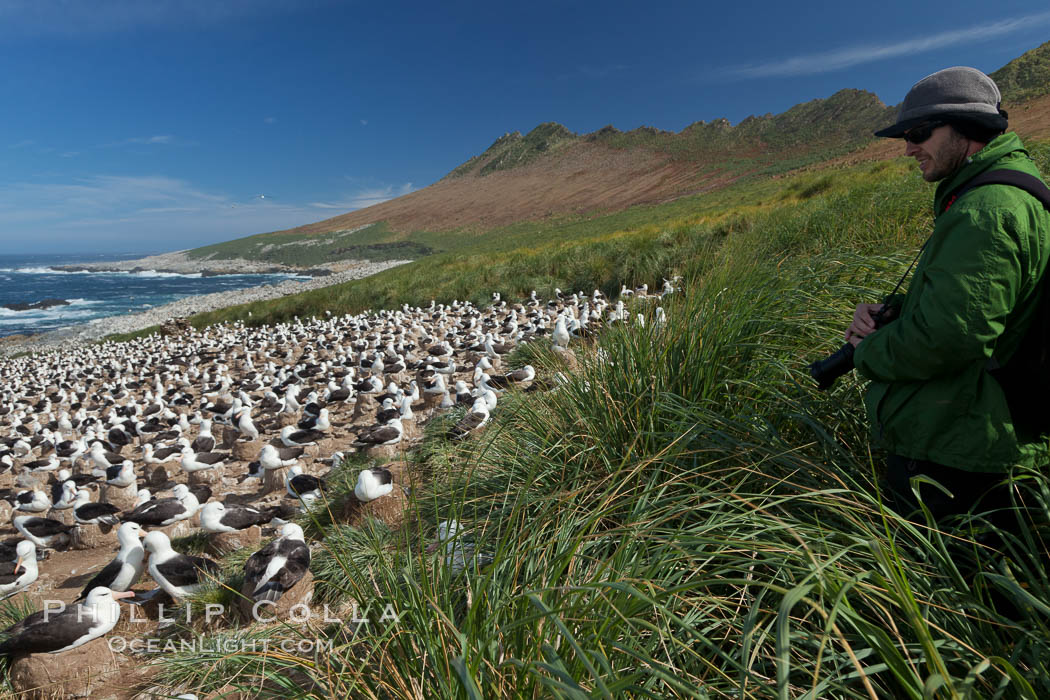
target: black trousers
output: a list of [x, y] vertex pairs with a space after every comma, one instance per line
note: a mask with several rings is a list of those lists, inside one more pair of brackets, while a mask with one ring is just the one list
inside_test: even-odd
[[[969, 472], [932, 462], [891, 455], [887, 461], [887, 476], [891, 506], [916, 524], [927, 525], [911, 487], [910, 478], [923, 475], [935, 480], [951, 492], [952, 498], [931, 484], [918, 483], [918, 490], [923, 503], [929, 510], [940, 529], [950, 529], [953, 516], [970, 512], [983, 514], [994, 528], [976, 535], [975, 540], [986, 547], [1003, 552], [1010, 548], [1008, 540], [1021, 539], [1024, 530], [1034, 527], [1037, 511], [1024, 509], [1012, 502], [1010, 484], [1005, 482], [1007, 475], [1001, 473]], [[972, 576], [988, 565], [980, 561], [983, 557], [975, 558], [973, 549], [950, 539], [947, 546], [954, 552], [953, 559], [965, 576]], [[1015, 597], [992, 585], [988, 590], [989, 600], [997, 611], [1010, 619], [1021, 619], [1024, 614]], [[1037, 554], [1039, 563], [1044, 571], [1050, 570], [1050, 559], [1045, 551]]]
[[971, 472], [928, 461], [890, 455], [887, 461], [887, 476], [892, 500], [896, 510], [915, 522], [925, 522], [909, 481], [914, 477], [922, 475], [935, 480], [950, 492], [951, 496], [932, 485], [923, 483], [917, 486], [923, 503], [938, 523], [952, 516], [970, 512], [997, 511], [988, 518], [998, 527], [1016, 532], [1018, 525], [1017, 514], [1010, 510], [1012, 506], [1009, 484], [1003, 483], [1007, 474], [987, 472]]

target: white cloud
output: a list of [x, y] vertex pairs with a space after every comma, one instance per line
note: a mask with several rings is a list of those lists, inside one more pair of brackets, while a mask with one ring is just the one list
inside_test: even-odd
[[9, 212], [38, 207], [50, 209], [55, 219], [73, 218], [93, 212], [120, 209], [133, 211], [160, 203], [191, 202], [197, 206], [221, 204], [228, 199], [224, 196], [210, 194], [196, 189], [182, 181], [162, 176], [131, 177], [121, 176], [96, 176], [62, 184], [17, 183], [0, 188], [0, 223]]
[[149, 214], [162, 214], [185, 213], [195, 213], [200, 211], [200, 208], [190, 207], [181, 207], [175, 206], [173, 207], [149, 207], [141, 209], [136, 213], [140, 215]]
[[368, 120], [362, 119], [361, 118], [360, 122], [362, 126], [366, 126], [368, 124]]
[[126, 146], [127, 145], [171, 145], [174, 141], [174, 136], [170, 135], [155, 135], [148, 137], [134, 137], [125, 139], [121, 141], [105, 144], [101, 147], [105, 148]]
[[264, 123], [269, 125], [277, 123], [277, 118], [270, 116], [272, 117], [266, 117], [263, 119]]
[[411, 193], [414, 189], [411, 183], [405, 183], [399, 186], [374, 187], [358, 191], [347, 195], [339, 200], [328, 202], [311, 202], [308, 206], [321, 209], [333, 209], [345, 211], [351, 211], [368, 207]]
[[796, 56], [761, 64], [739, 66], [728, 69], [729, 73], [738, 77], [761, 78], [765, 77], [810, 75], [842, 70], [856, 65], [932, 51], [962, 44], [970, 44], [994, 40], [1013, 33], [1050, 23], [1050, 12], [1004, 20], [990, 24], [984, 23], [963, 29], [946, 31], [925, 37], [877, 45], [870, 45], [842, 48], [826, 52]]
[[268, 194], [244, 200], [204, 190], [186, 181], [163, 176], [106, 176], [87, 177], [73, 181], [45, 184], [28, 182], [0, 185], [0, 245], [5, 250], [16, 252], [53, 248], [137, 251], [184, 249], [260, 233], [291, 228], [332, 216], [327, 210], [336, 209], [339, 213], [373, 205], [412, 191], [412, 184], [362, 189], [332, 201], [301, 204], [276, 201]]

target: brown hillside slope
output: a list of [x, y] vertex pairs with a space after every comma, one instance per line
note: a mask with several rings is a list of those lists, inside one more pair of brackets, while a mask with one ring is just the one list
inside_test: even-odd
[[385, 220], [393, 231], [444, 230], [477, 225], [486, 228], [557, 214], [567, 214], [602, 209], [619, 209], [642, 203], [652, 203], [721, 186], [735, 178], [702, 172], [701, 163], [675, 161], [669, 156], [642, 149], [620, 150], [601, 144], [584, 142], [570, 146], [555, 158], [537, 160], [519, 168], [491, 173], [481, 177], [446, 178], [426, 188], [380, 204], [288, 231], [297, 234], [349, 229]]

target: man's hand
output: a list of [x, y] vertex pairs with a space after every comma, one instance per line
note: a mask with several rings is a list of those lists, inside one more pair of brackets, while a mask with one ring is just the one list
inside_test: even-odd
[[856, 347], [865, 336], [876, 330], [876, 326], [873, 316], [884, 305], [879, 303], [873, 304], [868, 303], [866, 304], [860, 304], [856, 307], [852, 323], [845, 333], [844, 339]]

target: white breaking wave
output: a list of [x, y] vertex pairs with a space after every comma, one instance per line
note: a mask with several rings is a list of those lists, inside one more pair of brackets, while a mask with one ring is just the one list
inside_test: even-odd
[[78, 274], [90, 274], [89, 270], [75, 272], [58, 270], [44, 266], [35, 266], [33, 267], [25, 267], [7, 270], [4, 271], [14, 272], [22, 274]]
[[[186, 278], [199, 279], [204, 277], [203, 272], [185, 273], [158, 271], [153, 269], [133, 271], [127, 270], [60, 270], [46, 266], [30, 266], [17, 268], [0, 268], [0, 273], [12, 273], [42, 275], [132, 275], [144, 278]], [[291, 273], [274, 273], [245, 272], [215, 275], [211, 277], [260, 276], [296, 279], [311, 279], [311, 276]]]
[[131, 275], [148, 278], [174, 277], [189, 278], [202, 278], [202, 273], [188, 273], [160, 272], [153, 270], [130, 271], [126, 270], [80, 270], [74, 271], [60, 270], [45, 266], [33, 266], [12, 269], [8, 268], [0, 269], [0, 272], [13, 272], [23, 274], [72, 275], [115, 275], [124, 276]]
[[0, 325], [21, 325], [35, 322], [60, 321], [69, 321], [92, 318], [98, 314], [94, 311], [86, 309], [80, 310], [71, 310], [67, 305], [40, 310], [16, 311], [0, 307]]

